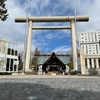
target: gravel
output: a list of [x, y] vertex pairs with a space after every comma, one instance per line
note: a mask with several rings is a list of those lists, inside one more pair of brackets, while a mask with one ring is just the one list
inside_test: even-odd
[[100, 100], [100, 78], [97, 78], [93, 77], [95, 78], [0, 78], [0, 100]]

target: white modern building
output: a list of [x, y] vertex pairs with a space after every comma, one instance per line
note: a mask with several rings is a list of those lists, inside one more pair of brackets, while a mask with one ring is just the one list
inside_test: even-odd
[[80, 43], [81, 49], [84, 49], [85, 53], [85, 55], [95, 55], [100, 54], [100, 32], [88, 32], [84, 33], [80, 33]]
[[86, 69], [93, 69], [100, 70], [100, 32], [83, 32], [78, 34], [80, 34], [80, 50], [83, 50], [84, 52], [85, 61], [85, 65]]
[[17, 72], [18, 70], [18, 44], [10, 42], [9, 42], [5, 39], [0, 39], [0, 72]]

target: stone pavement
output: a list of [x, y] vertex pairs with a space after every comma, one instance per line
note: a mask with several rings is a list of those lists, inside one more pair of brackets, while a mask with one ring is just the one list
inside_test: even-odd
[[21, 75], [17, 76], [0, 76], [0, 100], [100, 100], [100, 77], [98, 76], [66, 76], [46, 75], [48, 76], [43, 75], [39, 76], [39, 75]]
[[19, 74], [21, 75], [0, 75], [0, 78], [100, 78], [100, 76], [86, 76], [72, 75], [25, 75]]

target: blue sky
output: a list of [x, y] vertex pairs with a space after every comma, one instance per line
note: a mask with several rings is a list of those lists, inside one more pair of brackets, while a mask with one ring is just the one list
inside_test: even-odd
[[[16, 17], [25, 16], [26, 16], [26, 14], [27, 0], [7, 0], [6, 2], [6, 6], [8, 10], [9, 16], [9, 18], [4, 22], [0, 22], [0, 38], [7, 38], [9, 42], [10, 41], [18, 43], [20, 47], [20, 51], [23, 51], [25, 38], [25, 23], [15, 23], [14, 20]], [[32, 33], [32, 52], [36, 46], [37, 47], [39, 48], [41, 52], [46, 53], [49, 51], [53, 51], [61, 53], [67, 53], [71, 48], [71, 34], [70, 30], [34, 30]], [[29, 0], [29, 10], [28, 15], [31, 16], [73, 16], [74, 14], [74, 0]], [[99, 28], [100, 22], [100, 13], [99, 9], [100, 9], [99, 3], [100, 5], [100, 0], [76, 0], [76, 7], [77, 15], [89, 16], [90, 18], [89, 22], [83, 23], [78, 23], [76, 24], [77, 32], [85, 32], [90, 31], [88, 32], [96, 31], [100, 31], [100, 26]], [[34, 25], [69, 25], [69, 23], [34, 23]], [[77, 35], [77, 39], [78, 41], [78, 37]]]

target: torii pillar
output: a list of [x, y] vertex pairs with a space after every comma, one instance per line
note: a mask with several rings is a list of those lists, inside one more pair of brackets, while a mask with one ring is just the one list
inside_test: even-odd
[[78, 67], [77, 60], [77, 49], [76, 40], [76, 36], [75, 25], [75, 21], [73, 20], [72, 19], [70, 23], [71, 25], [71, 32], [72, 44], [72, 48], [73, 60], [74, 70], [76, 70], [77, 72], [78, 68], [77, 65]]
[[29, 69], [30, 61], [31, 49], [32, 35], [32, 21], [29, 21], [28, 24], [28, 28], [27, 41], [26, 49], [25, 56], [26, 56], [25, 59], [25, 65], [24, 63], [25, 67], [25, 71], [27, 71], [28, 73]]
[[[32, 35], [32, 30], [37, 30], [52, 29], [71, 29], [72, 46], [73, 59], [73, 63], [74, 69], [75, 70], [79, 69], [77, 67], [77, 54], [76, 41], [75, 26], [75, 16], [49, 16], [43, 17], [45, 16], [41, 16], [39, 17], [29, 17], [28, 20], [28, 26], [29, 24], [28, 28], [27, 41], [26, 51], [25, 56], [26, 54], [25, 63], [25, 71], [28, 71], [29, 70], [30, 60], [31, 43]], [[34, 22], [70, 22], [70, 26], [32, 26], [33, 21]], [[89, 20], [89, 17], [85, 16], [76, 16], [76, 22], [85, 22]], [[17, 18], [16, 17], [15, 22], [26, 22], [27, 20], [27, 18], [23, 17], [19, 18]]]

